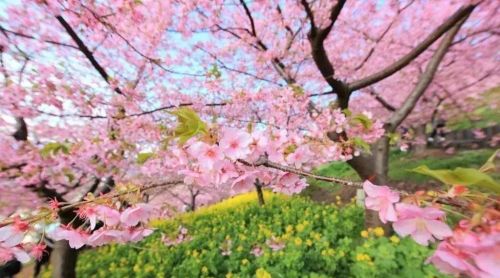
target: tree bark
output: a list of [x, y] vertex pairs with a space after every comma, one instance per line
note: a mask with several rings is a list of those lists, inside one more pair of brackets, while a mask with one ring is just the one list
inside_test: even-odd
[[71, 248], [67, 240], [63, 240], [55, 242], [53, 250], [51, 254], [52, 276], [54, 278], [76, 278], [76, 266], [78, 254], [78, 250]]
[[[351, 166], [363, 180], [368, 180], [378, 185], [383, 185], [387, 184], [388, 178], [389, 147], [389, 138], [383, 137], [372, 146], [372, 153], [359, 156], [352, 159], [348, 162]], [[387, 235], [392, 231], [390, 224], [385, 224], [380, 221], [378, 214], [379, 213], [365, 208], [365, 227], [367, 228], [382, 227]], [[350, 190], [351, 197], [355, 196], [355, 190]]]
[[414, 144], [412, 147], [413, 152], [417, 155], [422, 155], [420, 154], [424, 153], [427, 148], [427, 143], [426, 126], [427, 125], [423, 124], [418, 126], [415, 129], [415, 138], [418, 144]]
[[258, 202], [260, 206], [263, 206], [265, 203], [262, 187], [261, 183], [257, 180], [254, 184], [255, 186], [258, 198]]

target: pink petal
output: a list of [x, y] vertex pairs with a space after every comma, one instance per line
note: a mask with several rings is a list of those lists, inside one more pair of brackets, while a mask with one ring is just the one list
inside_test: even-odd
[[417, 229], [411, 236], [416, 242], [422, 245], [427, 246], [429, 241], [433, 241], [434, 240], [431, 234], [425, 229]]
[[381, 216], [381, 221], [384, 223], [386, 223], [388, 219], [388, 221], [394, 222], [398, 220], [396, 211], [395, 210], [393, 205], [391, 204], [392, 205], [388, 205], [385, 209], [380, 211], [380, 213], [384, 212], [384, 219], [383, 221]]
[[435, 220], [426, 220], [426, 227], [429, 232], [435, 237], [440, 240], [445, 238], [448, 237], [452, 236], [452, 232], [448, 225], [441, 221]]
[[474, 261], [479, 268], [483, 271], [492, 275], [496, 274], [500, 274], [500, 251], [498, 245], [496, 251], [495, 249], [485, 250], [485, 251], [478, 254], [479, 255], [474, 256]]
[[374, 184], [373, 184], [368, 180], [366, 180], [363, 184], [363, 188], [367, 195], [371, 197], [373, 196], [377, 196], [377, 190], [378, 190]]
[[417, 227], [416, 226], [416, 221], [413, 219], [407, 219], [405, 220], [399, 220], [393, 223], [393, 227], [396, 232], [397, 233], [401, 236], [403, 236], [403, 237], [411, 234], [415, 232]]

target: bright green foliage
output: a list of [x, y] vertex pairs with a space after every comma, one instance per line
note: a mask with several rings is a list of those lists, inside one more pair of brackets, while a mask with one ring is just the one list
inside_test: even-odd
[[[325, 206], [317, 204], [302, 198], [292, 198], [270, 197], [264, 207], [259, 207], [256, 202], [249, 203], [226, 210], [205, 210], [201, 213], [191, 213], [170, 221], [160, 222], [156, 233], [143, 242], [133, 245], [116, 245], [104, 247], [95, 251], [84, 251], [79, 258], [77, 272], [79, 277], [283, 277], [289, 278], [300, 277], [437, 277], [437, 271], [431, 266], [423, 263], [431, 250], [406, 239], [396, 244], [384, 238], [362, 238], [360, 234], [363, 227], [363, 209], [350, 204], [340, 209], [332, 205]], [[160, 242], [160, 231], [174, 237], [177, 233], [179, 225], [186, 227], [193, 239], [172, 247], [167, 247]], [[273, 236], [286, 244], [284, 250], [272, 251], [264, 242]], [[358, 252], [365, 252], [372, 257], [372, 265], [355, 259]], [[220, 247], [231, 240], [231, 255], [222, 256]], [[261, 246], [264, 252], [262, 256], [256, 257], [250, 253], [255, 244]], [[366, 248], [365, 244], [373, 245], [375, 249]]]
[[[469, 99], [468, 102], [478, 108], [470, 113], [461, 113], [450, 119], [446, 124], [447, 128], [454, 130], [460, 130], [478, 128], [482, 128], [497, 125], [500, 121], [500, 110], [492, 107], [497, 107], [500, 102], [500, 87], [495, 87], [482, 94], [480, 98], [473, 99]], [[445, 110], [451, 107], [444, 106]]]
[[500, 152], [500, 149], [497, 149], [483, 165], [480, 169], [480, 171], [485, 173], [488, 172], [492, 172], [496, 171], [497, 168], [496, 161]]
[[64, 143], [55, 142], [51, 142], [44, 145], [44, 146], [40, 151], [40, 155], [43, 157], [48, 157], [51, 155], [56, 155], [59, 153], [69, 154], [69, 145]]
[[183, 144], [192, 137], [199, 134], [203, 134], [208, 132], [206, 125], [200, 118], [195, 111], [188, 107], [182, 107], [170, 113], [176, 116], [178, 121], [178, 125], [174, 131], [174, 136], [178, 138], [180, 143]]
[[486, 174], [476, 169], [472, 168], [463, 168], [459, 167], [455, 169], [451, 170], [433, 170], [424, 165], [423, 165], [411, 170], [421, 174], [427, 175], [439, 180], [445, 184], [450, 185], [462, 185], [469, 186], [474, 185], [479, 187], [496, 193], [500, 193], [500, 184], [492, 179], [493, 178]]
[[[412, 277], [447, 277], [439, 273], [432, 267], [426, 264], [422, 259], [429, 256], [432, 251], [417, 245], [412, 239], [408, 238], [400, 239], [395, 236], [389, 238], [385, 237], [370, 237], [361, 244], [357, 246], [352, 254], [352, 259], [354, 262], [351, 266], [351, 277], [382, 277], [387, 278]], [[395, 271], [397, 269], [400, 271]]]
[[219, 67], [215, 64], [213, 64], [211, 68], [208, 70], [207, 75], [209, 77], [213, 77], [217, 79], [221, 77], [222, 75], [218, 68]]
[[153, 156], [154, 154], [150, 152], [142, 152], [144, 153], [140, 153], [137, 155], [136, 162], [141, 165], [143, 164]]
[[360, 124], [366, 129], [370, 129], [373, 124], [373, 123], [370, 118], [369, 118], [364, 114], [357, 114], [352, 117], [352, 122], [355, 123]]
[[365, 153], [371, 153], [370, 145], [365, 141], [362, 139], [358, 137], [354, 137], [353, 140], [354, 143], [357, 148], [361, 148]]

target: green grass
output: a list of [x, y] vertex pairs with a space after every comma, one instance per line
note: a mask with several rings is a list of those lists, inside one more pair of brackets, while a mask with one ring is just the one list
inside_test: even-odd
[[[411, 153], [406, 153], [398, 151], [391, 152], [389, 166], [389, 177], [392, 182], [405, 182], [415, 184], [420, 184], [428, 182], [432, 180], [430, 177], [409, 171], [421, 165], [426, 165], [431, 169], [453, 169], [457, 167], [478, 168], [483, 165], [486, 160], [493, 154], [494, 150], [490, 149], [483, 149], [479, 150], [467, 150], [459, 151], [452, 155], [430, 155], [425, 158], [417, 158]], [[344, 178], [359, 181], [360, 179], [354, 170], [353, 170], [347, 163], [335, 162], [319, 167], [315, 172], [320, 175]], [[330, 183], [313, 180], [308, 180], [312, 186], [337, 189]], [[496, 173], [493, 178], [499, 178], [500, 174]]]
[[[268, 194], [265, 206], [259, 206], [253, 192], [240, 197], [232, 198], [205, 209], [182, 215], [174, 219], [155, 221], [156, 230], [153, 235], [138, 243], [122, 244], [114, 244], [81, 252], [78, 259], [77, 270], [78, 277], [117, 278], [132, 277], [137, 278], [174, 277], [218, 277], [245, 278], [284, 277], [291, 278], [364, 277], [383, 278], [410, 277], [444, 277], [431, 265], [423, 263], [433, 250], [432, 246], [428, 247], [419, 245], [411, 239], [393, 236], [388, 239], [374, 229], [363, 236], [364, 210], [352, 203], [342, 207], [331, 205], [322, 205], [300, 197], [284, 197], [280, 195]], [[172, 246], [167, 246], [161, 242], [161, 233], [170, 238], [178, 238], [180, 225], [187, 229], [188, 240]], [[270, 249], [269, 241], [281, 244], [282, 250]], [[262, 250], [259, 256], [251, 252], [257, 247]], [[50, 277], [50, 271], [46, 271], [43, 277]]]
[[[447, 127], [452, 130], [458, 130], [478, 128], [482, 128], [494, 125], [500, 123], [500, 110], [490, 108], [487, 104], [492, 104], [494, 103], [499, 104], [500, 96], [500, 86], [495, 88], [491, 89], [482, 94], [481, 98], [478, 100], [471, 99], [470, 101], [476, 104], [476, 109], [467, 115], [469, 117], [465, 117], [463, 112], [461, 115], [449, 120], [447, 123]], [[445, 109], [454, 109], [454, 107], [445, 107]]]

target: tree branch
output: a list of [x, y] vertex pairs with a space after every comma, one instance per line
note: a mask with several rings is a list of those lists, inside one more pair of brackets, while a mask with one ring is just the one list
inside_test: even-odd
[[396, 111], [396, 108], [390, 104], [383, 98], [373, 90], [371, 90], [373, 89], [369, 90], [369, 94], [375, 98], [383, 107], [392, 112]]
[[0, 31], [1, 31], [5, 33], [9, 33], [14, 35], [20, 37], [28, 39], [40, 41], [51, 44], [59, 46], [61, 46], [76, 49], [78, 50], [78, 47], [68, 44], [52, 40], [41, 40], [33, 36], [29, 35], [19, 32], [9, 30], [5, 28], [0, 25]]
[[335, 70], [326, 52], [324, 45], [324, 41], [333, 27], [346, 1], [344, 0], [339, 0], [335, 6], [332, 9], [330, 13], [330, 23], [325, 29], [319, 29], [316, 25], [311, 8], [306, 0], [302, 0], [301, 3], [305, 10], [311, 25], [311, 29], [308, 34], [308, 38], [311, 46], [313, 59], [318, 69], [325, 80], [335, 92], [337, 94], [339, 102], [341, 108], [347, 108], [350, 93], [348, 87], [341, 81], [335, 78]]
[[240, 0], [240, 2], [242, 5], [244, 9], [246, 14], [249, 19], [251, 26], [251, 31], [254, 37], [256, 37], [257, 36], [255, 24], [253, 17], [249, 9], [244, 0]]
[[349, 83], [348, 86], [352, 92], [371, 85], [392, 75], [406, 66], [423, 52], [449, 30], [455, 26], [465, 18], [467, 18], [472, 12], [476, 6], [474, 5], [467, 5], [460, 8], [442, 24], [431, 33], [427, 37], [408, 53], [392, 64], [378, 72], [356, 81]]
[[[62, 16], [58, 15], [57, 14], [56, 18], [77, 45], [79, 50], [85, 55], [92, 65], [98, 72], [101, 76], [108, 84], [110, 83], [109, 76], [105, 70], [97, 61], [92, 53], [87, 47], [84, 43], [79, 37], [69, 24]], [[117, 87], [113, 90], [120, 95], [124, 95], [120, 88]]]
[[468, 14], [455, 24], [445, 36], [441, 42], [438, 48], [427, 65], [425, 71], [421, 74], [417, 84], [403, 104], [389, 119], [386, 124], [387, 130], [392, 133], [409, 114], [412, 111], [420, 97], [421, 97], [432, 81], [440, 63], [443, 59], [460, 28], [470, 14], [470, 11]]

